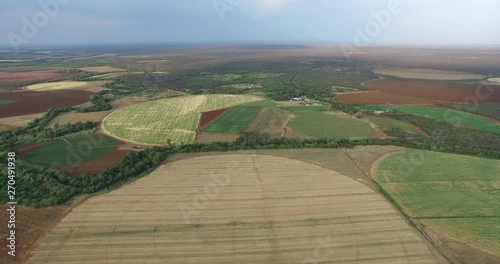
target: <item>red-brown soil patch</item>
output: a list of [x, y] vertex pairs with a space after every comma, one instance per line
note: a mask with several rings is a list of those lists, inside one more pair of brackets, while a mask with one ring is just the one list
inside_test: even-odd
[[36, 245], [38, 240], [45, 236], [56, 224], [60, 222], [62, 218], [66, 215], [68, 208], [64, 207], [55, 207], [35, 209], [22, 206], [16, 206], [16, 241], [17, 245], [15, 258], [10, 257], [7, 253], [6, 240], [8, 231], [7, 221], [8, 223], [9, 215], [7, 209], [8, 205], [0, 205], [0, 222], [2, 223], [0, 226], [0, 245], [2, 249], [0, 252], [0, 263], [21, 263], [29, 257], [32, 250]]
[[80, 164], [67, 168], [62, 169], [65, 173], [71, 176], [77, 176], [83, 174], [94, 174], [103, 171], [103, 170], [115, 167], [130, 151], [118, 148], [113, 151], [95, 160]]
[[0, 105], [0, 118], [25, 115], [40, 113], [48, 111], [50, 109], [62, 107], [80, 105], [90, 100], [90, 96], [94, 93], [87, 91], [74, 90], [70, 91], [62, 91], [40, 92], [23, 91], [7, 92], [0, 92], [0, 99], [11, 101], [14, 103]]
[[479, 85], [463, 83], [438, 81], [416, 80], [402, 80], [391, 79], [387, 80], [374, 80], [363, 83], [367, 88], [374, 89], [389, 94], [413, 97], [436, 102], [465, 102], [467, 98], [475, 98], [479, 100], [479, 102], [500, 102], [500, 86], [486, 85]]
[[0, 83], [8, 83], [27, 82], [39, 80], [43, 80], [57, 78], [62, 76], [62, 74], [61, 73], [57, 73], [53, 71], [45, 70], [47, 71], [39, 71], [17, 72], [0, 72]]
[[341, 94], [336, 97], [335, 96], [335, 100], [341, 103], [348, 104], [392, 104], [399, 105], [397, 104], [420, 105], [431, 105], [435, 103], [431, 100], [427, 100], [419, 98], [388, 93], [386, 93], [379, 91], [369, 91], [367, 92], [355, 93], [345, 94]]
[[16, 155], [20, 156], [21, 158], [25, 158], [29, 152], [30, 152], [50, 142], [40, 142], [42, 143], [38, 143], [23, 145], [17, 146], [13, 149], [16, 151]]
[[202, 128], [211, 122], [216, 119], [230, 108], [223, 108], [225, 109], [220, 109], [212, 111], [204, 112], [201, 115], [198, 126], [198, 130]]

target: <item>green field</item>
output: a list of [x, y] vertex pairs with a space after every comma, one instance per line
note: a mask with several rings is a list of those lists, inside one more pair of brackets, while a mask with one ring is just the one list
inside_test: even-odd
[[230, 109], [206, 126], [201, 130], [205, 132], [220, 133], [239, 133], [243, 132], [248, 125], [252, 122], [257, 115], [261, 109], [260, 107], [248, 106], [250, 107], [239, 106], [241, 107], [234, 107]]
[[214, 110], [231, 107], [243, 104], [263, 100], [260, 98], [251, 96], [239, 95], [200, 95], [196, 96], [188, 96], [157, 100], [130, 106], [117, 111], [108, 116], [103, 123], [103, 129], [110, 134], [125, 140], [140, 143], [156, 145], [166, 145], [170, 139], [174, 143], [192, 143], [194, 140], [198, 123], [201, 113]]
[[458, 110], [477, 114], [493, 118], [500, 121], [500, 103], [494, 103], [466, 104], [462, 104], [456, 103], [454, 104], [443, 104], [444, 106]]
[[71, 166], [87, 162], [101, 157], [113, 151], [118, 146], [118, 141], [110, 137], [99, 135], [85, 135], [54, 141], [43, 145], [28, 153], [25, 159], [29, 162], [35, 164], [44, 165]]
[[386, 129], [397, 128], [410, 133], [418, 133], [417, 129], [412, 124], [391, 118], [379, 116], [375, 116], [369, 115], [371, 116], [366, 117], [372, 122], [381, 128], [385, 130]]
[[375, 169], [376, 173], [375, 180], [399, 207], [411, 216], [433, 226], [455, 238], [500, 254], [500, 229], [498, 225], [500, 221], [500, 179], [498, 175], [500, 168], [500, 161], [459, 155], [417, 150], [409, 150], [391, 154], [382, 160]]
[[464, 112], [448, 109], [430, 107], [420, 106], [408, 106], [396, 105], [392, 106], [386, 105], [371, 105], [367, 106], [361, 106], [361, 108], [369, 110], [383, 110], [381, 109], [394, 110], [410, 114], [421, 116], [456, 125], [473, 128], [484, 131], [500, 134], [500, 125], [493, 121], [488, 119]]
[[14, 102], [12, 101], [4, 100], [0, 99], [0, 105], [8, 104]]
[[349, 138], [353, 139], [358, 138], [368, 138], [373, 134], [374, 130], [368, 123], [349, 117], [344, 116], [333, 112], [303, 111], [292, 112], [295, 117], [290, 121], [289, 126], [291, 129], [302, 134], [315, 138]]

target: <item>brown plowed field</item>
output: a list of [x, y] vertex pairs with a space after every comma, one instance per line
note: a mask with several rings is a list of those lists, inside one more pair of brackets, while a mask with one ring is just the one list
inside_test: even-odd
[[229, 109], [230, 108], [223, 108], [225, 109], [220, 109], [212, 111], [205, 112], [201, 114], [200, 120], [199, 122], [198, 129], [200, 129], [202, 128], [217, 118]]
[[500, 86], [490, 86], [461, 83], [434, 81], [412, 80], [374, 80], [363, 83], [367, 88], [374, 89], [387, 93], [413, 97], [430, 100], [444, 102], [463, 102], [466, 98], [471, 96], [476, 97], [483, 97], [480, 95], [490, 95], [483, 98], [477, 98], [482, 102], [500, 102]]
[[341, 103], [348, 104], [397, 104], [420, 105], [431, 105], [435, 103], [431, 100], [427, 100], [414, 97], [398, 95], [396, 94], [386, 93], [379, 91], [370, 91], [366, 92], [345, 94], [338, 95], [335, 100]]
[[75, 91], [64, 91], [42, 92], [17, 91], [13, 92], [0, 92], [0, 99], [11, 101], [15, 101], [13, 103], [2, 105], [0, 105], [0, 118], [25, 115], [40, 113], [48, 111], [50, 109], [68, 106], [73, 106], [85, 103], [85, 102], [89, 101], [90, 97], [93, 93], [88, 91], [73, 90]]
[[67, 168], [63, 169], [64, 172], [71, 176], [77, 176], [83, 174], [94, 174], [102, 171], [106, 169], [112, 168], [118, 164], [130, 151], [128, 150], [124, 150], [119, 148], [95, 160], [80, 164]]
[[49, 79], [63, 76], [62, 75], [62, 74], [54, 72], [55, 71], [30, 71], [28, 72], [0, 72], [0, 83], [9, 83], [24, 82]]

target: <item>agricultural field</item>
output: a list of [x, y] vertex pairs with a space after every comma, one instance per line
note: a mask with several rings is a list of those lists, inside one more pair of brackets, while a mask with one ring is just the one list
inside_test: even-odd
[[25, 160], [31, 163], [41, 165], [52, 165], [56, 164], [57, 167], [69, 167], [97, 159], [111, 152], [117, 148], [119, 142], [113, 138], [101, 135], [96, 134], [92, 135], [84, 135], [67, 138], [43, 144], [24, 155]]
[[452, 124], [460, 126], [468, 127], [484, 131], [500, 134], [500, 124], [494, 121], [489, 119], [464, 112], [455, 110], [440, 108], [433, 107], [415, 106], [393, 106], [378, 105], [374, 106], [361, 106], [361, 108], [369, 110], [379, 110], [384, 109], [393, 110], [425, 117]]
[[0, 72], [0, 83], [14, 83], [27, 82], [57, 78], [62, 76], [62, 74], [49, 70], [45, 70], [43, 71], [37, 71], [15, 72]]
[[9, 117], [28, 115], [46, 112], [50, 109], [68, 106], [80, 105], [89, 101], [90, 97], [93, 93], [89, 91], [75, 90], [63, 90], [61, 91], [42, 92], [26, 91], [0, 92], [0, 99], [10, 101], [14, 103], [0, 105], [0, 118]]
[[24, 90], [33, 91], [40, 91], [38, 92], [46, 91], [67, 90], [75, 89], [79, 89], [84, 87], [88, 85], [88, 83], [86, 82], [66, 81], [63, 81], [59, 82], [55, 82], [43, 83], [31, 85], [24, 87]]
[[480, 104], [444, 104], [444, 106], [454, 109], [458, 110], [472, 113], [484, 116], [493, 118], [500, 121], [500, 103], [484, 103]]
[[396, 128], [411, 133], [419, 133], [415, 126], [409, 123], [395, 119], [386, 117], [370, 115], [366, 118], [376, 125], [382, 129], [387, 129]]
[[290, 114], [288, 111], [275, 107], [263, 107], [252, 122], [247, 127], [245, 131], [247, 132], [251, 132], [270, 135], [270, 136], [279, 138], [283, 136], [285, 132], [289, 118]]
[[197, 96], [188, 96], [157, 100], [130, 106], [119, 110], [109, 115], [103, 122], [103, 129], [108, 133], [116, 137], [129, 141], [146, 144], [159, 145], [166, 145], [170, 140], [174, 143], [192, 143], [194, 140], [201, 113], [209, 111], [231, 107], [251, 102], [262, 100], [261, 98], [251, 96], [237, 95], [201, 95]]
[[[74, 208], [39, 244], [28, 262], [33, 264], [84, 263], [141, 263], [146, 260], [151, 263], [316, 263], [321, 253], [321, 262], [392, 263], [445, 263], [419, 233], [411, 227], [397, 211], [383, 197], [364, 185], [338, 172], [293, 159], [262, 155], [242, 154], [219, 155], [215, 154], [172, 161], [158, 168], [151, 174], [117, 190], [90, 198]], [[212, 189], [211, 193], [194, 194], [193, 190]], [[201, 206], [197, 199], [185, 199], [187, 195], [200, 198]]]
[[220, 133], [239, 133], [243, 132], [246, 128], [254, 119], [257, 115], [261, 109], [260, 107], [246, 106], [239, 106], [231, 108], [204, 127], [202, 129], [203, 132]]
[[0, 118], [0, 131], [9, 131], [19, 129], [24, 127], [37, 118], [38, 118], [44, 114], [32, 114], [30, 115], [17, 116]]
[[493, 83], [500, 84], [500, 78], [489, 78], [488, 81], [489, 82]]
[[302, 134], [315, 138], [348, 138], [352, 139], [359, 138], [368, 138], [373, 134], [374, 130], [368, 123], [363, 121], [332, 112], [304, 111], [292, 111], [293, 118], [289, 121], [289, 127], [293, 130]]
[[[480, 103], [495, 102], [500, 102], [500, 86], [488, 85], [489, 86], [456, 82], [440, 81], [418, 80], [385, 79], [383, 80], [374, 80], [365, 82], [364, 84], [367, 88], [376, 90], [386, 94], [390, 94], [402, 96], [414, 97], [420, 99], [432, 101], [436, 103], [443, 102], [447, 102], [451, 103], [456, 102], [460, 103], [465, 101], [469, 97], [478, 99]], [[482, 98], [478, 98], [477, 94], [479, 92], [482, 94], [488, 94], [489, 96]], [[361, 92], [358, 96], [364, 96]], [[378, 104], [382, 104], [385, 102], [381, 102]]]
[[500, 218], [500, 201], [499, 197], [500, 181], [497, 174], [500, 169], [500, 161], [496, 160], [417, 150], [409, 150], [391, 154], [380, 160], [374, 168], [375, 179], [394, 203], [412, 217], [436, 228], [455, 239], [488, 251], [494, 254], [500, 255], [500, 232], [498, 225]]
[[471, 73], [455, 71], [443, 70], [432, 69], [410, 68], [380, 68], [374, 70], [374, 73], [382, 75], [403, 78], [411, 79], [434, 80], [452, 81], [455, 80], [479, 80], [487, 78], [482, 75]]

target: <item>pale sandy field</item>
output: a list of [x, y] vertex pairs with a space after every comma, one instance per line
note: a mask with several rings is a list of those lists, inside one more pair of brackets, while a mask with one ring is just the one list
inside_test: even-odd
[[115, 191], [91, 198], [75, 208], [62, 221], [41, 243], [28, 263], [66, 264], [79, 263], [218, 263], [384, 263], [439, 263], [439, 258], [424, 240], [397, 212], [383, 197], [364, 185], [342, 174], [301, 161], [273, 156], [242, 154], [204, 156], [173, 161], [160, 167], [149, 175]]

